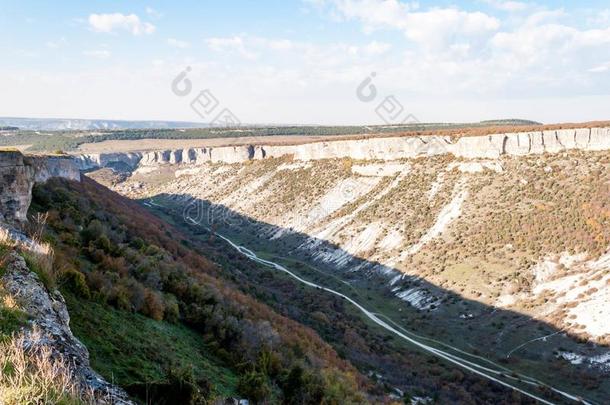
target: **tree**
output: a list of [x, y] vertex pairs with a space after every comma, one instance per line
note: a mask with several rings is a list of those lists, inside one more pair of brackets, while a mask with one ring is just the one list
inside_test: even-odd
[[253, 401], [256, 403], [260, 403], [269, 397], [271, 390], [268, 383], [267, 378], [264, 374], [257, 371], [250, 371], [241, 377], [238, 383], [237, 389], [240, 394]]

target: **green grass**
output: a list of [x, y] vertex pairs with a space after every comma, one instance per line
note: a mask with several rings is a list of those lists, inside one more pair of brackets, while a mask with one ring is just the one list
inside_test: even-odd
[[192, 367], [195, 377], [204, 378], [212, 383], [214, 394], [225, 397], [236, 395], [237, 376], [209, 353], [201, 336], [186, 326], [160, 322], [139, 315], [117, 310], [101, 304], [76, 298], [69, 293], [64, 292], [70, 315], [72, 332], [81, 340], [90, 351], [92, 367], [107, 379], [121, 386], [128, 386], [134, 384], [161, 382], [166, 378], [168, 368], [181, 368]]
[[[4, 305], [3, 292], [1, 285], [0, 286], [0, 341], [1, 341], [10, 336], [26, 323], [27, 317], [25, 313], [17, 309], [9, 308]], [[9, 252], [9, 247], [4, 245], [0, 244], [0, 263], [4, 255]], [[0, 267], [0, 277], [4, 276], [5, 269], [1, 264]]]
[[9, 337], [21, 327], [26, 323], [27, 317], [25, 313], [17, 309], [7, 308], [0, 301], [0, 341], [4, 340], [5, 338]]
[[51, 263], [46, 263], [43, 261], [48, 260], [46, 256], [42, 255], [38, 255], [34, 253], [26, 251], [22, 251], [20, 254], [24, 259], [28, 268], [33, 272], [36, 273], [40, 280], [49, 291], [56, 290], [56, 281], [51, 267]]

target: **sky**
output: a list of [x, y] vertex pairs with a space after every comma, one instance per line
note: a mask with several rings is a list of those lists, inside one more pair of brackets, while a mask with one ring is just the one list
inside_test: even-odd
[[219, 111], [229, 111], [238, 122], [266, 124], [377, 124], [417, 120], [423, 122], [466, 122], [504, 118], [524, 118], [546, 123], [610, 120], [610, 1], [569, 1], [464, 0], [446, 1], [352, 0], [120, 1], [116, 0], [60, 1], [0, 1], [0, 116], [97, 119], [213, 121]]

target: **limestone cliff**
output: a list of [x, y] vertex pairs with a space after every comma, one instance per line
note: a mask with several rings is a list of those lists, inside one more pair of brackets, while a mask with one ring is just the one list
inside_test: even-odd
[[25, 164], [23, 157], [19, 152], [0, 152], [0, 221], [12, 222], [20, 222], [25, 220], [28, 208], [31, 200], [31, 190], [33, 185], [34, 171], [32, 167]]
[[11, 223], [20, 223], [25, 221], [31, 198], [32, 187], [37, 183], [43, 183], [53, 177], [59, 177], [71, 180], [80, 180], [80, 173], [72, 157], [56, 156], [33, 156], [27, 157], [16, 151], [0, 151], [0, 221]]
[[478, 158], [497, 158], [504, 155], [517, 156], [558, 152], [575, 149], [586, 151], [610, 150], [610, 128], [583, 128], [515, 133], [494, 134], [485, 136], [467, 136], [456, 138], [445, 136], [378, 137], [358, 140], [343, 140], [307, 143], [298, 145], [249, 145], [206, 148], [194, 148], [128, 153], [113, 153], [84, 155], [77, 157], [81, 169], [91, 169], [121, 165], [133, 169], [140, 167], [173, 164], [236, 163], [273, 157], [292, 156], [295, 160], [306, 161], [337, 158], [350, 158], [360, 160], [392, 160], [444, 154], [448, 153], [458, 157], [469, 159]]

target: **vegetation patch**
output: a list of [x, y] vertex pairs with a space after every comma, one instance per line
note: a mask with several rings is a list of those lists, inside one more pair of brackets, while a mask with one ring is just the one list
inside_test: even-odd
[[64, 294], [71, 318], [71, 327], [74, 333], [90, 350], [92, 367], [107, 379], [124, 387], [147, 385], [151, 387], [176, 380], [176, 374], [192, 371], [192, 375], [201, 386], [205, 386], [204, 379], [208, 384], [212, 395], [216, 396], [227, 397], [236, 395], [237, 375], [213, 355], [199, 334], [182, 325], [156, 321], [140, 315], [118, 310], [101, 304], [77, 297], [72, 293], [65, 290]]
[[[91, 350], [93, 366], [112, 382], [118, 382], [137, 396], [163, 390], [175, 384], [186, 387], [179, 397], [223, 395], [233, 393], [259, 402], [293, 400], [297, 403], [319, 403], [331, 398], [338, 403], [361, 403], [366, 381], [311, 330], [274, 312], [262, 303], [236, 290], [232, 284], [218, 278], [223, 270], [200, 254], [190, 249], [180, 232], [147, 212], [138, 205], [86, 178], [80, 183], [53, 180], [34, 188], [32, 212], [48, 213], [48, 229], [43, 238], [52, 242], [54, 249], [53, 267], [58, 285], [67, 296], [75, 332]], [[303, 370], [302, 389], [295, 393], [289, 390], [291, 373], [298, 368]], [[322, 378], [327, 374], [335, 378]]]

